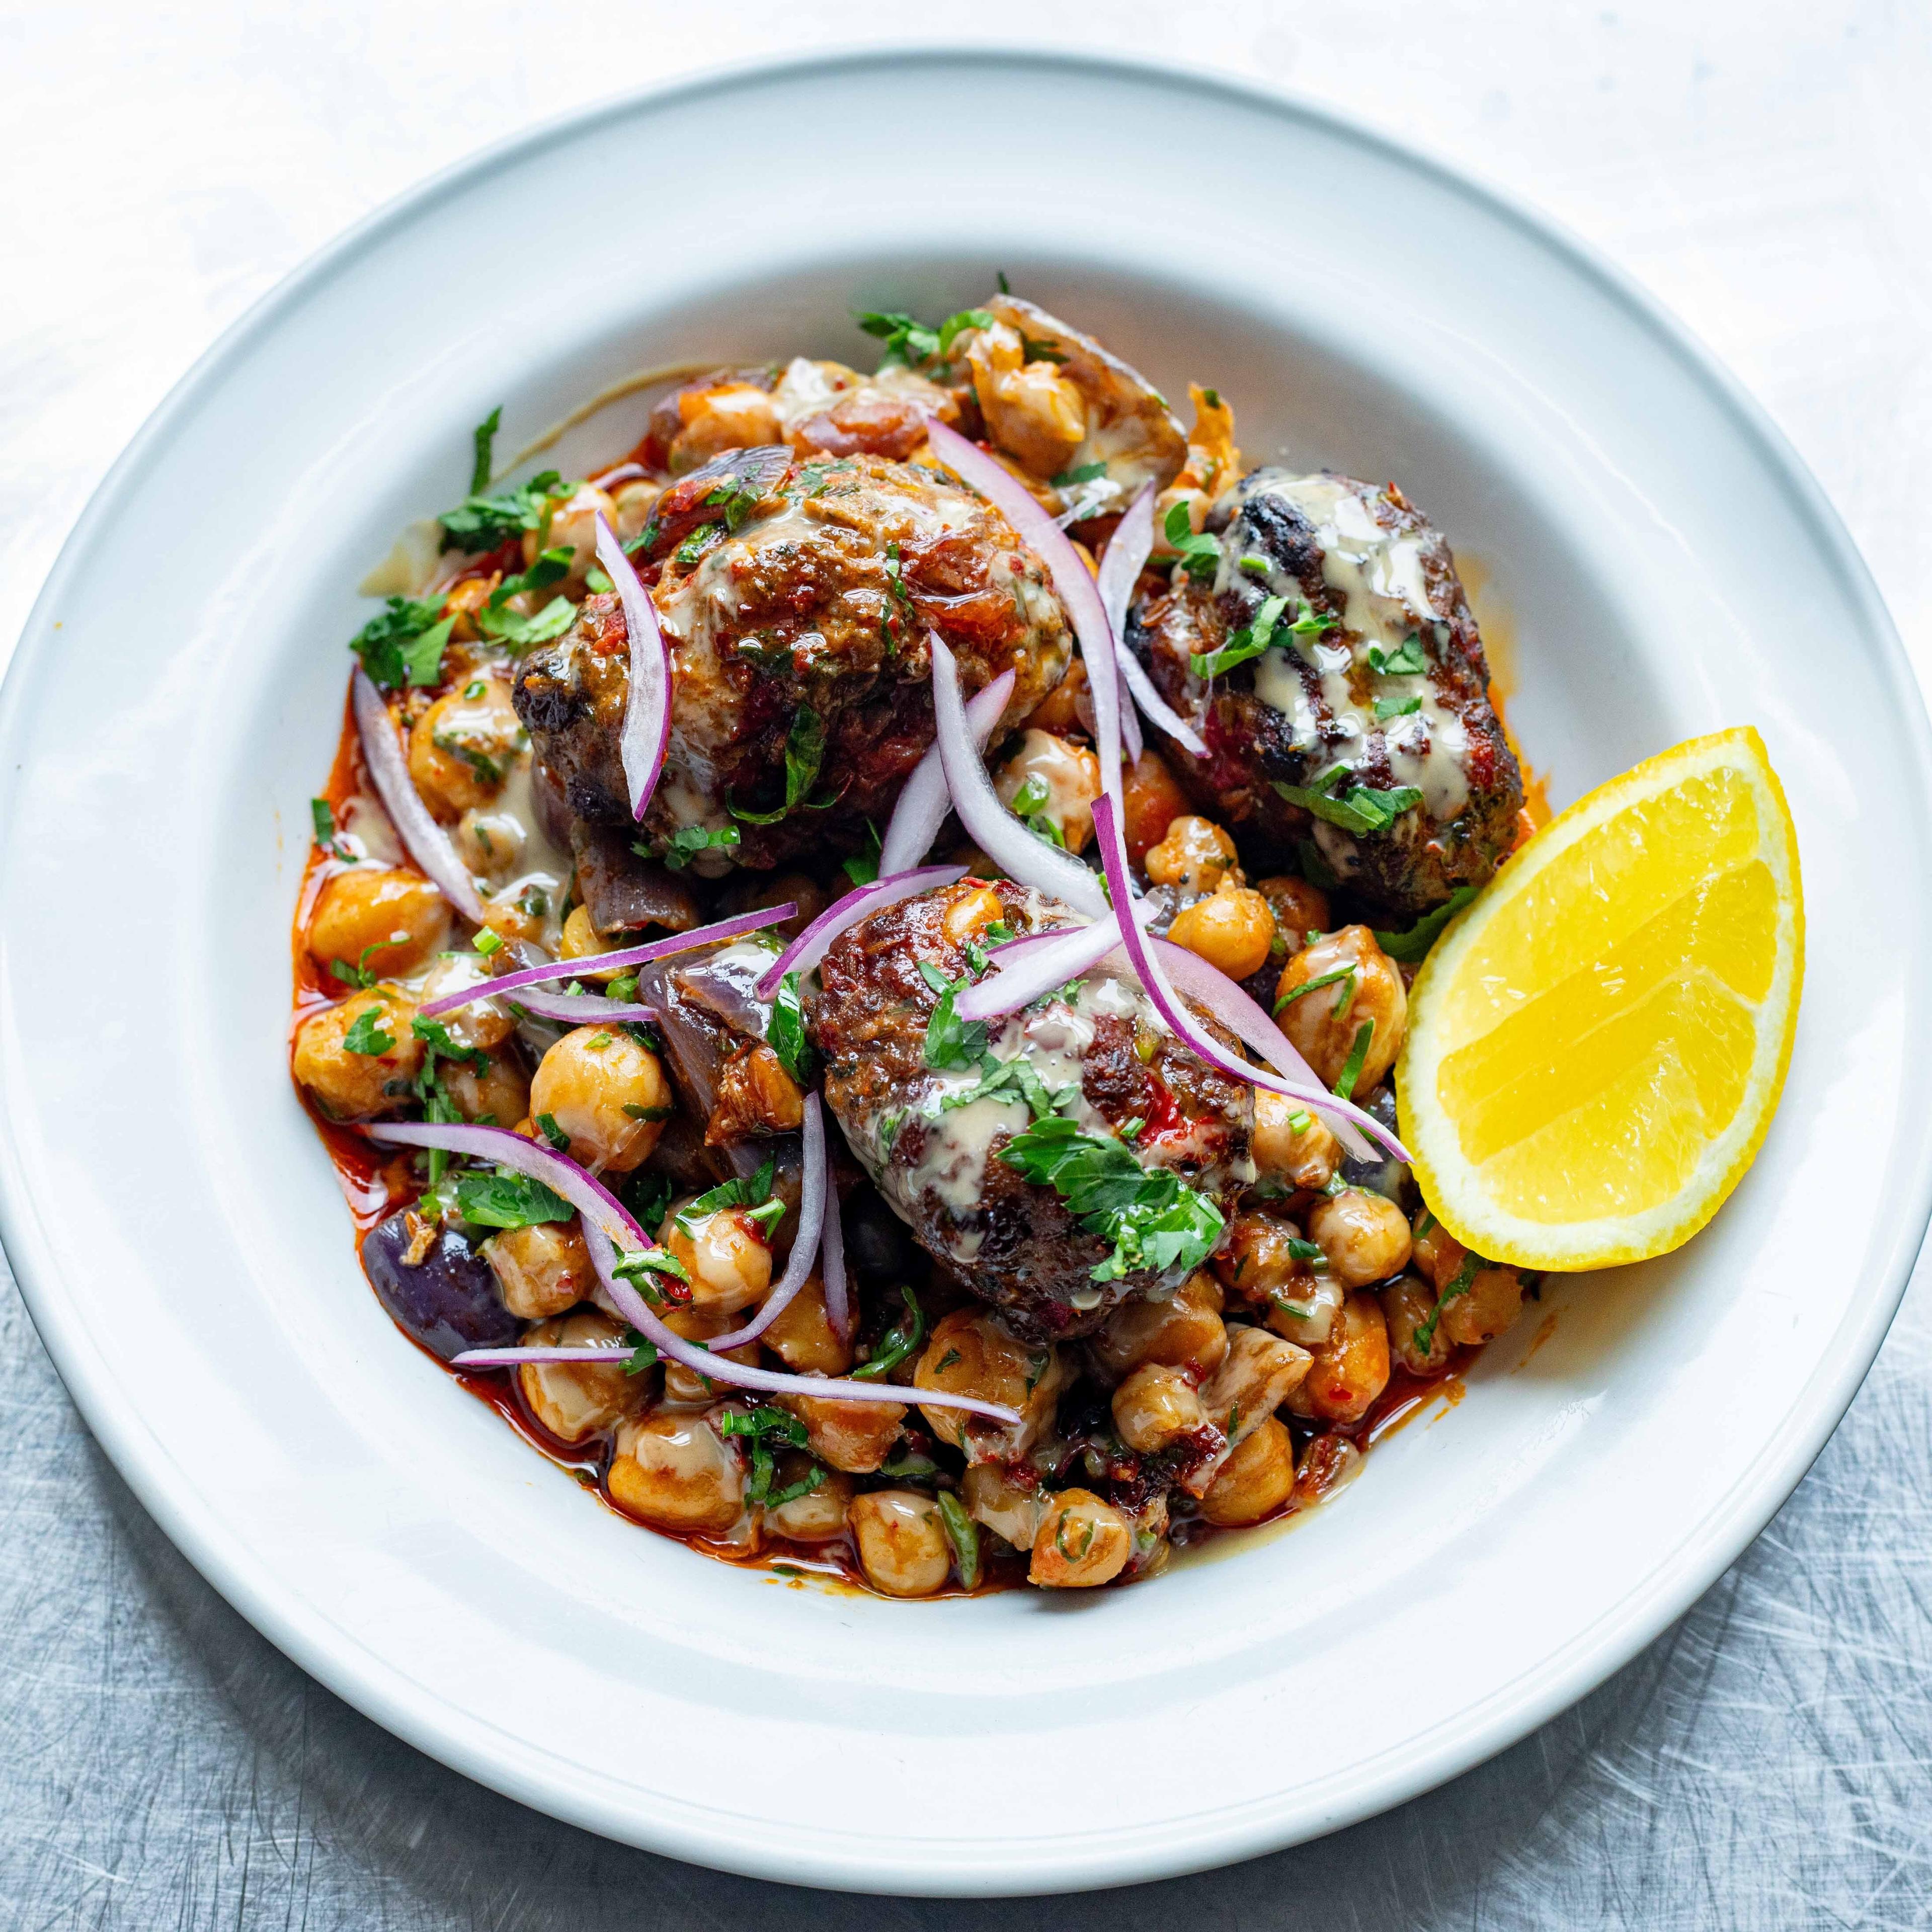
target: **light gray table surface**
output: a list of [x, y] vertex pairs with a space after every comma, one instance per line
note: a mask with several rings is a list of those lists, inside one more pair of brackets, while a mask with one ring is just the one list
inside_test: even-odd
[[[1004, 38], [1117, 46], [1277, 80], [1424, 141], [1548, 206], [1637, 272], [1732, 363], [1812, 462], [1872, 562], [1924, 680], [1932, 646], [1932, 10], [1920, 0], [1654, 0], [1574, 8], [1536, 0], [1388, 0], [1328, 7], [984, 0], [967, 22], [874, 0], [836, 7], [754, 0], [727, 9], [482, 0], [438, 8], [395, 0], [168, 8], [7, 0], [0, 20], [0, 652], [9, 648], [60, 540], [103, 470], [172, 380], [225, 323], [314, 248], [371, 206], [489, 138], [585, 99], [730, 58], [865, 38]], [[1682, 1622], [1579, 1706], [1488, 1765], [1395, 1812], [1311, 1846], [1211, 1875], [1060, 1900], [944, 1903], [841, 1898], [720, 1876], [600, 1842], [483, 1791], [394, 1740], [290, 1665], [196, 1576], [134, 1502], [70, 1405], [9, 1282], [0, 1285], [0, 1928], [388, 1928], [1064, 1926], [1905, 1927], [1932, 1923], [1932, 1287], [1923, 1265], [1868, 1384], [1812, 1472], [1765, 1534]]]

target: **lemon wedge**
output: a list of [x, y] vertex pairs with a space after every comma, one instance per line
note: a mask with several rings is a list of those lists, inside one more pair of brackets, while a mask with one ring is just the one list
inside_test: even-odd
[[1782, 789], [1756, 731], [1747, 727], [1688, 741], [1644, 762], [1568, 808], [1515, 854], [1436, 944], [1414, 984], [1396, 1078], [1400, 1124], [1425, 1201], [1457, 1240], [1495, 1261], [1541, 1269], [1574, 1271], [1646, 1258], [1676, 1248], [1708, 1222], [1756, 1156], [1777, 1104], [1791, 1054], [1802, 978], [1804, 926], [1797, 839]]

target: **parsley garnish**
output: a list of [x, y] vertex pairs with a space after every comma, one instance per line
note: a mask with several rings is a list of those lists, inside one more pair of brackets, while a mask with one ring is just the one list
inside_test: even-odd
[[806, 1425], [799, 1418], [776, 1407], [761, 1406], [742, 1413], [727, 1412], [718, 1418], [718, 1428], [722, 1436], [746, 1438], [749, 1444], [752, 1464], [752, 1477], [744, 1492], [747, 1503], [776, 1503], [804, 1494], [817, 1484], [811, 1481], [794, 1486], [778, 1498], [770, 1496], [770, 1486], [775, 1466], [770, 1444], [774, 1440], [794, 1447], [805, 1448], [808, 1439]]
[[440, 602], [391, 596], [383, 612], [366, 624], [350, 643], [372, 680], [386, 692], [408, 686], [425, 686], [437, 682], [442, 653], [454, 626], [454, 617], [441, 617]]
[[620, 1197], [646, 1232], [655, 1237], [659, 1229], [675, 1190], [669, 1175], [641, 1170], [634, 1172], [617, 1185]]
[[492, 476], [494, 442], [500, 425], [502, 409], [500, 404], [472, 432], [473, 460], [470, 494], [473, 498], [487, 490]]
[[1276, 625], [1286, 609], [1287, 599], [1281, 596], [1270, 596], [1263, 601], [1250, 625], [1234, 632], [1223, 646], [1214, 650], [1195, 655], [1191, 667], [1197, 676], [1208, 679], [1259, 656], [1270, 646]]
[[561, 1153], [567, 1153], [570, 1145], [570, 1136], [561, 1129], [554, 1114], [546, 1112], [536, 1116], [536, 1124], [554, 1150]]
[[380, 1056], [392, 1052], [396, 1042], [393, 1036], [381, 1030], [388, 1016], [380, 1006], [365, 1006], [356, 1016], [343, 1036], [346, 1051], [364, 1056]]
[[1460, 910], [1476, 896], [1476, 887], [1465, 886], [1456, 888], [1444, 905], [1425, 915], [1405, 932], [1376, 931], [1374, 936], [1385, 953], [1394, 960], [1414, 964], [1424, 959], [1448, 923]]
[[866, 332], [883, 340], [885, 345], [879, 367], [881, 370], [898, 363], [914, 364], [948, 356], [956, 336], [969, 328], [990, 328], [995, 320], [988, 312], [977, 308], [960, 310], [946, 319], [937, 330], [926, 326], [903, 311], [864, 312], [857, 316], [858, 326]]
[[874, 883], [878, 877], [881, 841], [878, 830], [868, 819], [866, 824], [868, 844], [865, 851], [848, 856], [842, 862], [842, 868], [855, 886]]
[[1218, 538], [1204, 533], [1197, 535], [1192, 532], [1189, 506], [1184, 501], [1172, 505], [1165, 519], [1164, 530], [1168, 544], [1179, 553], [1180, 560], [1188, 576], [1198, 580], [1213, 578], [1218, 569], [1222, 554]]
[[679, 545], [674, 554], [674, 562], [688, 567], [697, 563], [705, 553], [725, 536], [725, 526], [722, 523], [712, 522], [703, 524], [690, 533]]
[[554, 598], [542, 610], [530, 616], [520, 616], [507, 608], [512, 596], [544, 590], [568, 577], [575, 554], [570, 545], [560, 545], [544, 551], [526, 572], [506, 578], [491, 593], [476, 620], [481, 634], [520, 651], [561, 634], [575, 617], [575, 607], [565, 597]]
[[1427, 669], [1418, 634], [1412, 632], [1394, 653], [1385, 653], [1376, 646], [1371, 646], [1368, 654], [1371, 668], [1379, 674], [1390, 676], [1422, 675]]
[[1383, 790], [1353, 783], [1340, 799], [1330, 795], [1323, 789], [1338, 775], [1347, 776], [1349, 768], [1339, 763], [1317, 775], [1306, 787], [1295, 787], [1276, 780], [1273, 787], [1285, 800], [1346, 831], [1358, 835], [1384, 831], [1404, 812], [1420, 802], [1423, 794], [1418, 787], [1402, 787]]
[[613, 1265], [612, 1274], [626, 1282], [655, 1307], [668, 1301], [681, 1306], [690, 1303], [689, 1274], [683, 1264], [664, 1246], [627, 1250]]
[[1051, 788], [1038, 773], [1029, 775], [1012, 799], [1011, 808], [1034, 833], [1061, 850], [1066, 850], [1065, 839], [1057, 822], [1042, 809], [1051, 800]]
[[721, 510], [727, 530], [734, 533], [740, 529], [761, 499], [764, 492], [741, 478], [729, 478], [714, 488], [704, 500], [704, 506]]
[[961, 1022], [953, 1012], [957, 994], [971, 982], [964, 975], [956, 982], [950, 981], [928, 962], [922, 959], [916, 962], [922, 977], [939, 998], [928, 1024], [924, 1046], [924, 1058], [928, 1066], [944, 1070], [967, 1067], [974, 1064], [987, 1050], [987, 1026], [984, 1022]]
[[464, 1048], [454, 1040], [442, 1021], [418, 1015], [411, 1018], [412, 1031], [434, 1053], [446, 1059], [468, 1064], [474, 1071], [482, 1072], [489, 1066], [489, 1054], [480, 1048]]
[[1360, 1076], [1375, 1030], [1375, 1022], [1371, 1018], [1364, 1020], [1356, 1030], [1349, 1054], [1334, 1090], [1340, 1099], [1351, 1099], [1357, 1082]]
[[326, 799], [317, 797], [310, 801], [315, 845], [333, 857], [346, 861], [352, 860], [354, 854], [340, 844], [332, 807]]
[[1063, 472], [1051, 478], [1053, 487], [1062, 490], [1076, 488], [1104, 476], [1107, 474], [1107, 464], [1097, 460]]
[[1071, 1120], [1056, 1116], [1035, 1121], [1000, 1150], [998, 1157], [1030, 1180], [1053, 1186], [1088, 1232], [1113, 1241], [1113, 1252], [1091, 1271], [1096, 1280], [1117, 1280], [1133, 1269], [1192, 1270], [1214, 1250], [1225, 1225], [1216, 1204], [1165, 1168], [1144, 1168], [1119, 1139], [1082, 1132]]
[[476, 1224], [507, 1229], [542, 1223], [567, 1222], [577, 1210], [542, 1181], [502, 1167], [493, 1172], [466, 1172], [455, 1179], [456, 1211], [461, 1219]]
[[801, 1086], [808, 1084], [811, 1075], [812, 1050], [805, 1024], [799, 989], [800, 974], [794, 970], [782, 976], [773, 1004], [766, 1034], [766, 1041], [790, 1076]]
[[1373, 713], [1377, 722], [1385, 723], [1396, 718], [1414, 714], [1420, 711], [1422, 700], [1420, 694], [1406, 700], [1378, 698], [1373, 701]]
[[524, 484], [490, 496], [473, 490], [462, 504], [440, 518], [445, 535], [445, 548], [455, 548], [473, 554], [493, 550], [508, 540], [541, 527], [552, 497], [567, 494], [559, 472], [545, 470]]
[[1480, 1258], [1473, 1252], [1467, 1253], [1460, 1269], [1448, 1288], [1441, 1292], [1427, 1318], [1414, 1330], [1414, 1342], [1417, 1354], [1426, 1355], [1432, 1348], [1438, 1324], [1447, 1303], [1469, 1292], [1480, 1266]]
[[1324, 1252], [1315, 1242], [1296, 1237], [1289, 1237], [1287, 1243], [1292, 1258], [1308, 1264], [1314, 1273], [1326, 1272], [1328, 1263]]
[[730, 1208], [744, 1208], [754, 1218], [775, 1206], [778, 1214], [767, 1216], [774, 1220], [783, 1214], [784, 1204], [772, 1198], [776, 1160], [768, 1157], [752, 1177], [736, 1177], [698, 1196], [676, 1215], [676, 1225], [687, 1236], [695, 1238], [701, 1222], [712, 1214]]
[[784, 803], [771, 811], [756, 812], [743, 810], [727, 800], [732, 816], [743, 822], [760, 826], [777, 823], [803, 804], [808, 809], [823, 809], [834, 802], [830, 798], [812, 802], [806, 797], [818, 776], [824, 755], [826, 738], [823, 721], [811, 706], [801, 704], [795, 711], [788, 735], [784, 756], [785, 781]]
[[[699, 826], [683, 826], [674, 832], [665, 841], [660, 854], [665, 866], [673, 871], [682, 870], [698, 854], [707, 850], [735, 848], [740, 842], [740, 834], [736, 825], [727, 825], [714, 830]], [[640, 844], [633, 847], [643, 856], [652, 856], [646, 847]]]
[[[1350, 965], [1320, 975], [1281, 994], [1274, 1004], [1273, 1013], [1278, 1016], [1286, 1006], [1305, 995], [1345, 980], [1353, 982], [1358, 969]], [[1352, 982], [1346, 992], [1338, 996], [1335, 1009], [1337, 1012], [1345, 1010], [1354, 995]]]
[[640, 1373], [657, 1364], [661, 1358], [656, 1346], [632, 1328], [627, 1326], [621, 1338], [625, 1346], [632, 1350], [623, 1364], [625, 1374], [629, 1376]]
[[878, 1352], [851, 1372], [856, 1379], [881, 1378], [922, 1346], [927, 1331], [926, 1319], [911, 1286], [902, 1285], [900, 1292], [908, 1312], [882, 1340]]
[[969, 1592], [976, 1587], [980, 1574], [980, 1549], [978, 1526], [966, 1511], [957, 1497], [950, 1491], [940, 1491], [936, 1497], [941, 1524], [952, 1551], [956, 1570], [962, 1588]]

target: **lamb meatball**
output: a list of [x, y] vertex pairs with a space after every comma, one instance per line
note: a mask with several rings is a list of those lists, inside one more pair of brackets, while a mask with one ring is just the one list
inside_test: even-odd
[[[1006, 722], [1017, 722], [1060, 681], [1070, 656], [1070, 629], [1046, 569], [992, 506], [928, 472], [874, 455], [794, 457], [780, 448], [736, 452], [674, 484], [658, 501], [640, 557], [671, 649], [675, 677], [671, 742], [643, 831], [657, 850], [698, 827], [715, 836], [700, 869], [775, 866], [805, 854], [857, 849], [868, 820], [884, 824], [902, 784], [934, 738], [928, 628], [936, 629], [956, 653], [966, 688], [977, 691], [1010, 666], [1018, 674]], [[544, 764], [580, 819], [630, 826], [619, 740], [628, 688], [628, 634], [616, 596], [588, 598], [569, 631], [524, 664], [514, 700]]]
[[[1395, 490], [1327, 473], [1301, 476], [1267, 466], [1252, 472], [1214, 503], [1206, 526], [1221, 542], [1218, 571], [1148, 601], [1130, 625], [1129, 640], [1163, 695], [1206, 740], [1204, 759], [1171, 742], [1164, 748], [1190, 794], [1205, 810], [1285, 852], [1310, 839], [1339, 883], [1368, 904], [1394, 916], [1416, 916], [1443, 903], [1458, 886], [1485, 884], [1512, 846], [1524, 796], [1521, 776], [1492, 705], [1483, 644], [1445, 540]], [[1268, 649], [1203, 680], [1192, 661], [1256, 626], [1268, 605], [1278, 614]], [[1282, 785], [1335, 798], [1340, 808], [1324, 817], [1282, 794]], [[1357, 787], [1398, 798], [1349, 810], [1347, 796]]]
[[[1084, 1226], [1053, 1186], [1032, 1180], [1002, 1156], [1034, 1120], [1025, 1078], [1009, 1075], [981, 1095], [993, 1063], [1025, 1062], [1040, 1099], [1083, 1133], [1114, 1138], [1125, 1126], [1132, 1155], [1144, 1169], [1167, 1169], [1228, 1218], [1234, 1196], [1252, 1180], [1252, 1089], [1208, 1067], [1160, 1025], [1139, 986], [1100, 968], [1084, 976], [1071, 996], [1052, 998], [986, 1027], [986, 1040], [962, 1042], [932, 1023], [940, 998], [922, 968], [963, 986], [973, 970], [964, 946], [994, 920], [1018, 934], [1062, 921], [1064, 910], [1010, 882], [970, 880], [878, 912], [841, 936], [824, 959], [808, 1020], [826, 1066], [824, 1094], [851, 1148], [896, 1214], [964, 1288], [1001, 1309], [1012, 1331], [1032, 1342], [1090, 1331], [1129, 1295], [1174, 1287], [1203, 1257], [1183, 1254], [1167, 1268], [1134, 1267], [1112, 1280], [1094, 1277], [1114, 1252], [1112, 1241]], [[1210, 1247], [1220, 1229], [1204, 1216]]]

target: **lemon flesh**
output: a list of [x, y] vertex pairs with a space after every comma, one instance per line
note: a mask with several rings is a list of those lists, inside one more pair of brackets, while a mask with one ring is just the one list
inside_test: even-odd
[[1645, 1258], [1676, 1248], [1708, 1222], [1750, 1164], [1768, 1126], [1789, 1064], [1803, 972], [1803, 914], [1796, 838], [1783, 793], [1756, 731], [1744, 728], [1688, 742], [1646, 761], [1572, 806], [1519, 850], [1438, 940], [1414, 983], [1396, 1081], [1400, 1122], [1425, 1200], [1456, 1238], [1492, 1259], [1537, 1268], [1574, 1270]]

